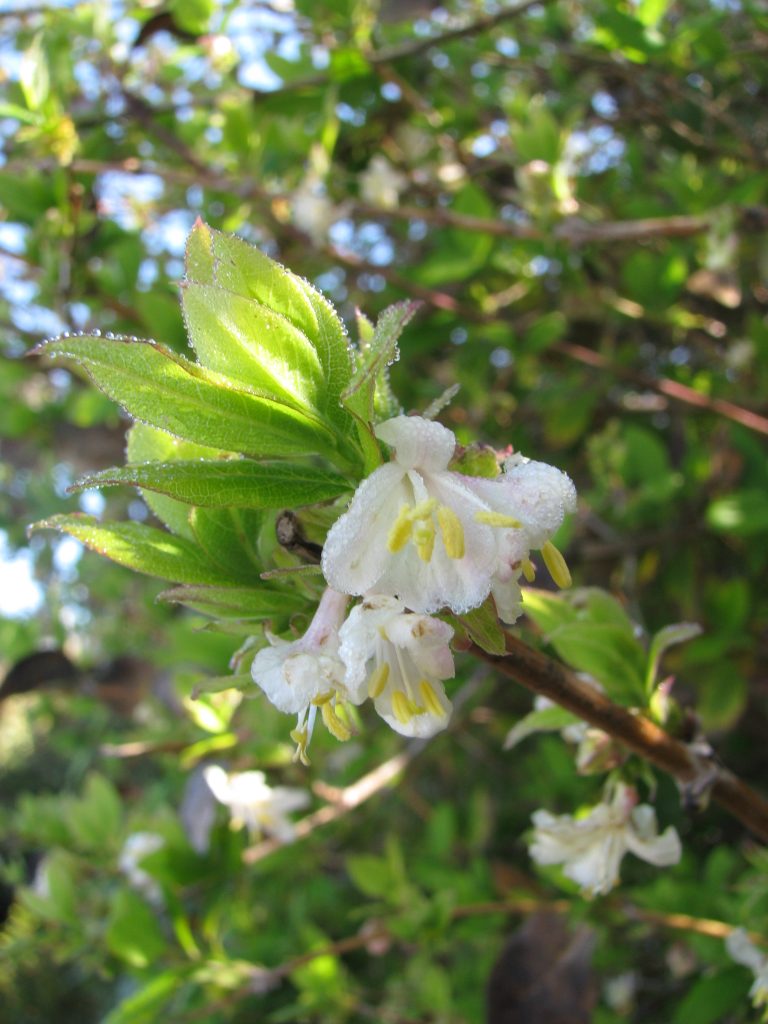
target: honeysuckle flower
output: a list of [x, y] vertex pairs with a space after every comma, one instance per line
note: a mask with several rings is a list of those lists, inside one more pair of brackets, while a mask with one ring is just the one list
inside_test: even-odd
[[338, 708], [351, 699], [345, 684], [345, 667], [338, 655], [338, 630], [343, 620], [348, 598], [328, 587], [322, 597], [312, 621], [303, 637], [291, 643], [267, 632], [270, 646], [259, 651], [254, 658], [251, 670], [252, 678], [278, 710], [298, 716], [297, 725], [290, 735], [297, 744], [296, 758], [308, 765], [307, 749], [318, 709], [327, 728], [339, 740], [350, 739], [350, 730], [338, 713]]
[[447, 468], [456, 446], [453, 432], [435, 422], [418, 417], [397, 416], [376, 426], [376, 435], [396, 450], [393, 460], [377, 469], [359, 485], [348, 510], [332, 527], [324, 544], [322, 567], [327, 582], [338, 591], [361, 596], [370, 592], [398, 597], [412, 611], [429, 614], [445, 606], [460, 614], [481, 604], [489, 592], [496, 550], [492, 528], [477, 521], [476, 514], [488, 511], [488, 506], [470, 490], [462, 477]]
[[361, 700], [370, 696], [377, 711], [394, 730], [406, 736], [429, 737], [447, 726], [452, 707], [445, 693], [442, 681], [454, 675], [453, 657], [449, 645], [454, 632], [448, 624], [430, 616], [408, 612], [402, 601], [386, 595], [369, 595], [351, 611], [340, 631], [340, 656], [347, 669], [347, 688]]
[[387, 209], [394, 209], [398, 204], [401, 191], [405, 188], [407, 181], [406, 177], [392, 165], [385, 156], [378, 154], [372, 157], [366, 169], [359, 175], [360, 194], [365, 202]]
[[161, 849], [165, 842], [164, 837], [158, 834], [149, 832], [137, 832], [128, 836], [124, 843], [118, 858], [118, 868], [125, 877], [132, 888], [147, 899], [150, 903], [157, 904], [162, 902], [162, 895], [160, 887], [156, 880], [146, 871], [139, 866], [145, 858]]
[[488, 505], [489, 511], [479, 517], [481, 521], [496, 527], [497, 558], [491, 588], [500, 618], [507, 623], [515, 622], [522, 610], [519, 579], [522, 574], [531, 583], [535, 572], [530, 556], [532, 550], [540, 550], [545, 563], [555, 583], [564, 588], [571, 584], [570, 574], [562, 556], [550, 539], [560, 526], [566, 515], [576, 510], [576, 489], [567, 475], [555, 467], [516, 454], [505, 460], [503, 473], [495, 478], [467, 477], [467, 486]]
[[310, 237], [315, 244], [321, 244], [326, 240], [330, 227], [338, 217], [337, 212], [332, 202], [328, 197], [323, 182], [315, 172], [309, 172], [291, 196], [291, 209], [293, 223]]
[[209, 765], [204, 770], [204, 778], [215, 798], [229, 809], [232, 827], [236, 829], [246, 827], [252, 841], [264, 833], [286, 843], [293, 841], [295, 834], [294, 826], [287, 815], [308, 805], [310, 796], [302, 790], [288, 787], [270, 787], [266, 782], [266, 775], [260, 771], [250, 771], [239, 773], [227, 773], [220, 765]]
[[553, 467], [515, 457], [507, 461], [503, 475], [493, 479], [466, 476], [448, 469], [456, 444], [453, 433], [439, 424], [419, 417], [398, 416], [376, 426], [376, 435], [394, 449], [393, 460], [378, 468], [360, 484], [348, 509], [330, 530], [324, 548], [322, 565], [326, 580], [337, 590], [359, 596], [372, 592], [398, 597], [414, 612], [431, 613], [445, 606], [460, 614], [480, 605], [492, 591], [502, 620], [512, 622], [520, 613], [519, 575], [533, 576], [529, 550], [539, 547], [556, 582], [565, 586], [571, 581], [563, 559], [549, 539], [575, 503], [575, 491], [568, 477]]
[[736, 927], [727, 937], [725, 943], [727, 951], [733, 960], [740, 964], [749, 968], [753, 972], [754, 981], [749, 994], [754, 1006], [758, 1007], [768, 1005], [768, 956], [759, 950], [751, 941], [745, 929]]
[[623, 784], [618, 784], [610, 801], [600, 802], [583, 819], [566, 815], [555, 816], [542, 809], [532, 814], [535, 831], [529, 853], [536, 862], [543, 865], [562, 864], [564, 874], [579, 885], [586, 895], [606, 894], [618, 883], [620, 863], [626, 853], [630, 852], [656, 866], [668, 866], [678, 862], [681, 855], [681, 844], [676, 830], [671, 826], [659, 835], [655, 812], [649, 804], [636, 805], [636, 791]]

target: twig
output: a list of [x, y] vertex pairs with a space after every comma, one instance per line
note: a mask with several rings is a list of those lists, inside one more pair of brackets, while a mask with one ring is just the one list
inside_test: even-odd
[[536, 693], [546, 697], [602, 730], [657, 767], [672, 775], [679, 783], [695, 788], [703, 786], [721, 806], [764, 842], [768, 842], [768, 801], [731, 772], [714, 761], [699, 755], [646, 718], [614, 703], [593, 687], [584, 683], [565, 666], [514, 637], [506, 635], [507, 655], [501, 656], [491, 655], [474, 645], [469, 649], [476, 657], [494, 666], [498, 671]]

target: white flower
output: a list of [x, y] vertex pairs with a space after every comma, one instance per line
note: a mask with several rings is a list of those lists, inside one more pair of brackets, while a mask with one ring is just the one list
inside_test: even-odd
[[768, 957], [763, 953], [751, 942], [746, 931], [742, 928], [736, 928], [728, 935], [725, 941], [726, 949], [734, 961], [751, 969], [755, 979], [749, 993], [755, 1008], [768, 1004]]
[[294, 192], [291, 201], [292, 220], [295, 225], [309, 236], [315, 244], [322, 244], [326, 239], [330, 228], [337, 218], [337, 211], [327, 195], [325, 187], [319, 176], [313, 172], [309, 172]]
[[513, 456], [500, 477], [489, 479], [465, 476], [447, 469], [457, 443], [451, 431], [437, 423], [418, 417], [398, 416], [375, 427], [376, 435], [395, 449], [393, 461], [376, 469], [358, 488], [347, 511], [331, 529], [324, 548], [322, 566], [329, 584], [339, 591], [360, 596], [370, 592], [398, 597], [414, 612], [431, 613], [445, 606], [460, 614], [480, 605], [492, 590], [501, 619], [512, 623], [520, 613], [519, 575], [531, 576], [533, 569], [528, 556], [532, 548], [540, 548], [555, 581], [564, 586], [571, 581], [564, 561], [549, 539], [575, 504], [575, 491], [569, 477], [552, 467]]
[[345, 684], [345, 667], [338, 655], [338, 630], [343, 619], [348, 597], [329, 588], [324, 593], [311, 624], [302, 638], [292, 642], [267, 634], [271, 646], [258, 651], [253, 661], [251, 671], [254, 681], [278, 710], [298, 715], [297, 727], [291, 734], [297, 745], [296, 757], [308, 764], [307, 750], [318, 707], [326, 726], [338, 740], [347, 740], [351, 733], [337, 713], [337, 706], [351, 699]]
[[429, 737], [446, 727], [452, 708], [441, 681], [454, 676], [453, 658], [449, 645], [454, 632], [448, 624], [429, 616], [407, 612], [402, 600], [382, 595], [370, 595], [352, 610], [340, 631], [340, 655], [347, 669], [347, 688], [362, 700], [370, 695], [377, 711], [394, 730], [406, 736]]
[[156, 852], [164, 845], [165, 841], [161, 835], [149, 832], [139, 832], [129, 835], [126, 839], [118, 858], [118, 868], [125, 876], [130, 886], [147, 899], [150, 903], [157, 904], [163, 901], [160, 887], [155, 879], [139, 866], [143, 859]]
[[607, 894], [618, 882], [620, 862], [628, 851], [658, 867], [678, 863], [681, 855], [681, 844], [676, 830], [670, 826], [659, 836], [655, 812], [649, 804], [635, 806], [636, 794], [629, 786], [618, 784], [610, 803], [603, 802], [594, 807], [586, 817], [577, 819], [567, 815], [555, 816], [544, 810], [537, 810], [533, 816], [535, 831], [529, 854], [541, 865], [562, 864], [564, 874], [577, 883], [587, 895]]
[[252, 841], [263, 832], [285, 843], [291, 842], [295, 837], [294, 827], [287, 816], [291, 812], [302, 809], [309, 804], [308, 794], [302, 790], [286, 787], [269, 787], [262, 771], [249, 771], [241, 773], [227, 773], [220, 765], [208, 765], [204, 771], [204, 778], [215, 798], [229, 809], [233, 828], [246, 827]]
[[521, 594], [518, 581], [521, 573], [531, 582], [535, 571], [529, 558], [531, 550], [540, 549], [546, 565], [554, 581], [562, 588], [570, 585], [570, 574], [562, 556], [550, 540], [568, 514], [576, 509], [576, 490], [570, 478], [557, 468], [544, 463], [528, 460], [517, 453], [506, 460], [503, 474], [493, 479], [473, 477], [465, 478], [469, 487], [488, 505], [491, 512], [481, 517], [482, 521], [496, 526], [497, 560], [491, 588], [500, 618], [507, 623], [515, 622], [521, 613]]
[[382, 155], [374, 155], [366, 168], [359, 176], [360, 193], [365, 202], [387, 209], [394, 209], [398, 206], [400, 194], [407, 184], [407, 178], [393, 166], [387, 158]]
[[360, 596], [372, 592], [399, 597], [413, 612], [430, 613], [446, 605], [459, 614], [481, 604], [489, 592], [495, 557], [493, 529], [476, 521], [476, 513], [487, 511], [488, 506], [471, 491], [461, 476], [446, 469], [456, 447], [453, 433], [439, 424], [419, 417], [398, 416], [376, 426], [376, 435], [396, 450], [394, 460], [376, 469], [358, 488], [346, 513], [332, 526], [324, 545], [322, 569], [330, 585], [339, 591]]

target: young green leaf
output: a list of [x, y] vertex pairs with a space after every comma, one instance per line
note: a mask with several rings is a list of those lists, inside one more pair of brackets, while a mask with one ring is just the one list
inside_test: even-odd
[[172, 588], [161, 593], [157, 599], [171, 603], [182, 604], [204, 614], [216, 617], [250, 619], [267, 619], [275, 616], [292, 614], [304, 607], [305, 601], [299, 593], [273, 589], [262, 583], [257, 588], [197, 586], [189, 585]]
[[131, 522], [101, 523], [93, 517], [81, 514], [62, 514], [37, 522], [31, 530], [54, 529], [72, 536], [89, 548], [134, 571], [179, 583], [214, 584], [227, 583], [221, 572], [205, 560], [196, 546], [185, 539], [140, 523]]
[[321, 453], [334, 452], [335, 446], [331, 432], [318, 421], [269, 397], [263, 397], [152, 342], [133, 343], [127, 340], [65, 335], [37, 347], [33, 352], [51, 358], [63, 358], [81, 366], [97, 386], [136, 418], [184, 439], [215, 448], [257, 456], [292, 456], [309, 451]]
[[[386, 377], [387, 368], [399, 357], [397, 342], [402, 332], [420, 307], [418, 302], [407, 301], [390, 306], [380, 314], [372, 336], [369, 340], [361, 339], [361, 353], [358, 366], [349, 384], [342, 394], [342, 401], [355, 413], [370, 421], [374, 419], [375, 401], [377, 396], [381, 399], [391, 398]], [[385, 414], [394, 415], [396, 410], [386, 409]]]
[[191, 505], [206, 507], [233, 507], [259, 509], [289, 507], [298, 507], [336, 498], [349, 487], [342, 477], [330, 471], [299, 464], [258, 462], [246, 459], [224, 459], [141, 464], [109, 469], [80, 480], [70, 490], [77, 491], [90, 488], [127, 484], [158, 492]]
[[652, 690], [656, 681], [660, 661], [663, 654], [668, 648], [674, 645], [685, 642], [698, 636], [702, 633], [702, 627], [695, 623], [676, 623], [665, 627], [658, 631], [653, 637], [649, 648], [646, 675], [646, 685], [648, 692]]
[[218, 566], [234, 581], [251, 583], [259, 580], [264, 564], [257, 545], [264, 522], [264, 512], [260, 510], [229, 508], [209, 508], [197, 507], [189, 511], [189, 524], [195, 540], [212, 563]]
[[562, 659], [577, 671], [586, 672], [602, 685], [609, 696], [621, 703], [644, 705], [646, 700], [643, 678], [645, 655], [640, 644], [628, 636], [623, 628], [608, 624], [576, 622], [569, 625], [561, 625], [549, 634], [548, 640]]
[[507, 734], [503, 746], [504, 750], [510, 750], [524, 739], [533, 734], [544, 731], [546, 732], [559, 731], [569, 725], [579, 722], [579, 717], [556, 705], [549, 707], [537, 709], [524, 716]]
[[306, 335], [292, 324], [288, 318], [254, 299], [244, 297], [216, 286], [185, 282], [182, 291], [182, 305], [190, 340], [201, 363], [209, 369], [268, 393], [298, 409], [322, 410], [325, 404], [324, 377], [318, 354]]

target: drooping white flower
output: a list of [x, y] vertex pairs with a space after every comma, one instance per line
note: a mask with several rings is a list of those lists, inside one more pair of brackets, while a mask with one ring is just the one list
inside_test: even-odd
[[500, 618], [507, 623], [515, 622], [522, 612], [519, 579], [522, 574], [532, 582], [534, 571], [530, 558], [531, 550], [541, 550], [546, 566], [559, 587], [568, 587], [571, 581], [565, 561], [550, 539], [560, 526], [566, 515], [576, 510], [576, 490], [570, 478], [556, 467], [527, 459], [516, 453], [505, 461], [503, 474], [493, 479], [476, 477], [466, 478], [468, 486], [486, 503], [490, 511], [480, 517], [482, 521], [496, 527], [497, 559], [491, 589]]
[[755, 1007], [768, 1005], [768, 956], [759, 950], [751, 941], [745, 929], [737, 928], [728, 935], [725, 941], [726, 949], [734, 961], [749, 968], [753, 972], [754, 981], [749, 994]]
[[407, 181], [406, 177], [392, 165], [385, 156], [378, 154], [372, 157], [366, 169], [359, 175], [360, 194], [365, 202], [387, 209], [393, 209], [397, 207], [401, 191], [405, 188]]
[[338, 591], [361, 596], [370, 592], [399, 597], [411, 611], [431, 613], [446, 605], [459, 614], [480, 605], [489, 592], [496, 551], [492, 528], [476, 520], [476, 514], [488, 511], [488, 506], [471, 491], [461, 476], [447, 469], [455, 448], [455, 435], [441, 424], [418, 417], [398, 416], [376, 426], [376, 435], [396, 450], [393, 460], [378, 468], [360, 484], [346, 513], [332, 526], [324, 546], [322, 566], [327, 582]]
[[241, 773], [227, 773], [220, 765], [209, 765], [204, 770], [205, 781], [216, 799], [230, 810], [232, 828], [246, 827], [252, 841], [263, 832], [285, 843], [293, 841], [295, 837], [294, 826], [287, 816], [294, 811], [302, 809], [309, 804], [309, 795], [302, 790], [288, 787], [270, 787], [266, 782], [266, 777], [262, 771], [249, 771]]
[[619, 783], [610, 802], [603, 802], [594, 807], [586, 817], [576, 818], [567, 815], [555, 816], [544, 810], [537, 810], [533, 816], [535, 831], [529, 853], [536, 862], [543, 865], [562, 864], [564, 874], [577, 883], [586, 895], [606, 894], [618, 883], [620, 863], [626, 853], [630, 852], [656, 866], [668, 866], [678, 862], [681, 855], [681, 844], [676, 830], [671, 826], [659, 835], [655, 812], [649, 804], [636, 806], [636, 792], [630, 787]]
[[406, 611], [402, 601], [385, 595], [369, 595], [351, 611], [340, 631], [340, 655], [346, 667], [347, 689], [358, 697], [357, 704], [367, 697], [373, 698], [375, 709], [395, 731], [407, 736], [429, 737], [447, 726], [452, 707], [441, 682], [454, 676], [453, 658], [449, 645], [454, 632], [448, 624], [429, 616]]
[[297, 745], [297, 758], [308, 764], [307, 750], [318, 708], [320, 708], [323, 722], [338, 740], [347, 740], [351, 733], [336, 711], [338, 706], [351, 699], [345, 684], [345, 667], [338, 655], [338, 633], [348, 602], [347, 596], [327, 587], [322, 597], [312, 621], [304, 636], [292, 642], [267, 634], [271, 646], [260, 650], [254, 658], [251, 670], [252, 678], [278, 710], [298, 716], [297, 726], [291, 734]]
[[376, 435], [395, 449], [392, 461], [376, 469], [358, 488], [347, 511], [331, 529], [324, 548], [322, 568], [329, 585], [340, 591], [360, 596], [372, 592], [398, 597], [414, 612], [431, 613], [445, 606], [460, 614], [480, 605], [492, 590], [501, 619], [512, 623], [520, 613], [519, 575], [533, 573], [529, 557], [531, 548], [540, 548], [556, 582], [566, 585], [571, 581], [564, 561], [549, 539], [575, 504], [575, 491], [569, 477], [552, 467], [513, 456], [502, 475], [493, 479], [466, 476], [448, 469], [456, 444], [453, 433], [439, 424], [419, 417], [398, 416], [376, 426]]
[[145, 870], [140, 867], [141, 862], [147, 857], [161, 849], [165, 842], [164, 837], [156, 833], [146, 832], [138, 832], [130, 835], [126, 838], [118, 858], [118, 868], [126, 878], [130, 886], [151, 903], [158, 904], [162, 902], [162, 893], [158, 882]]

